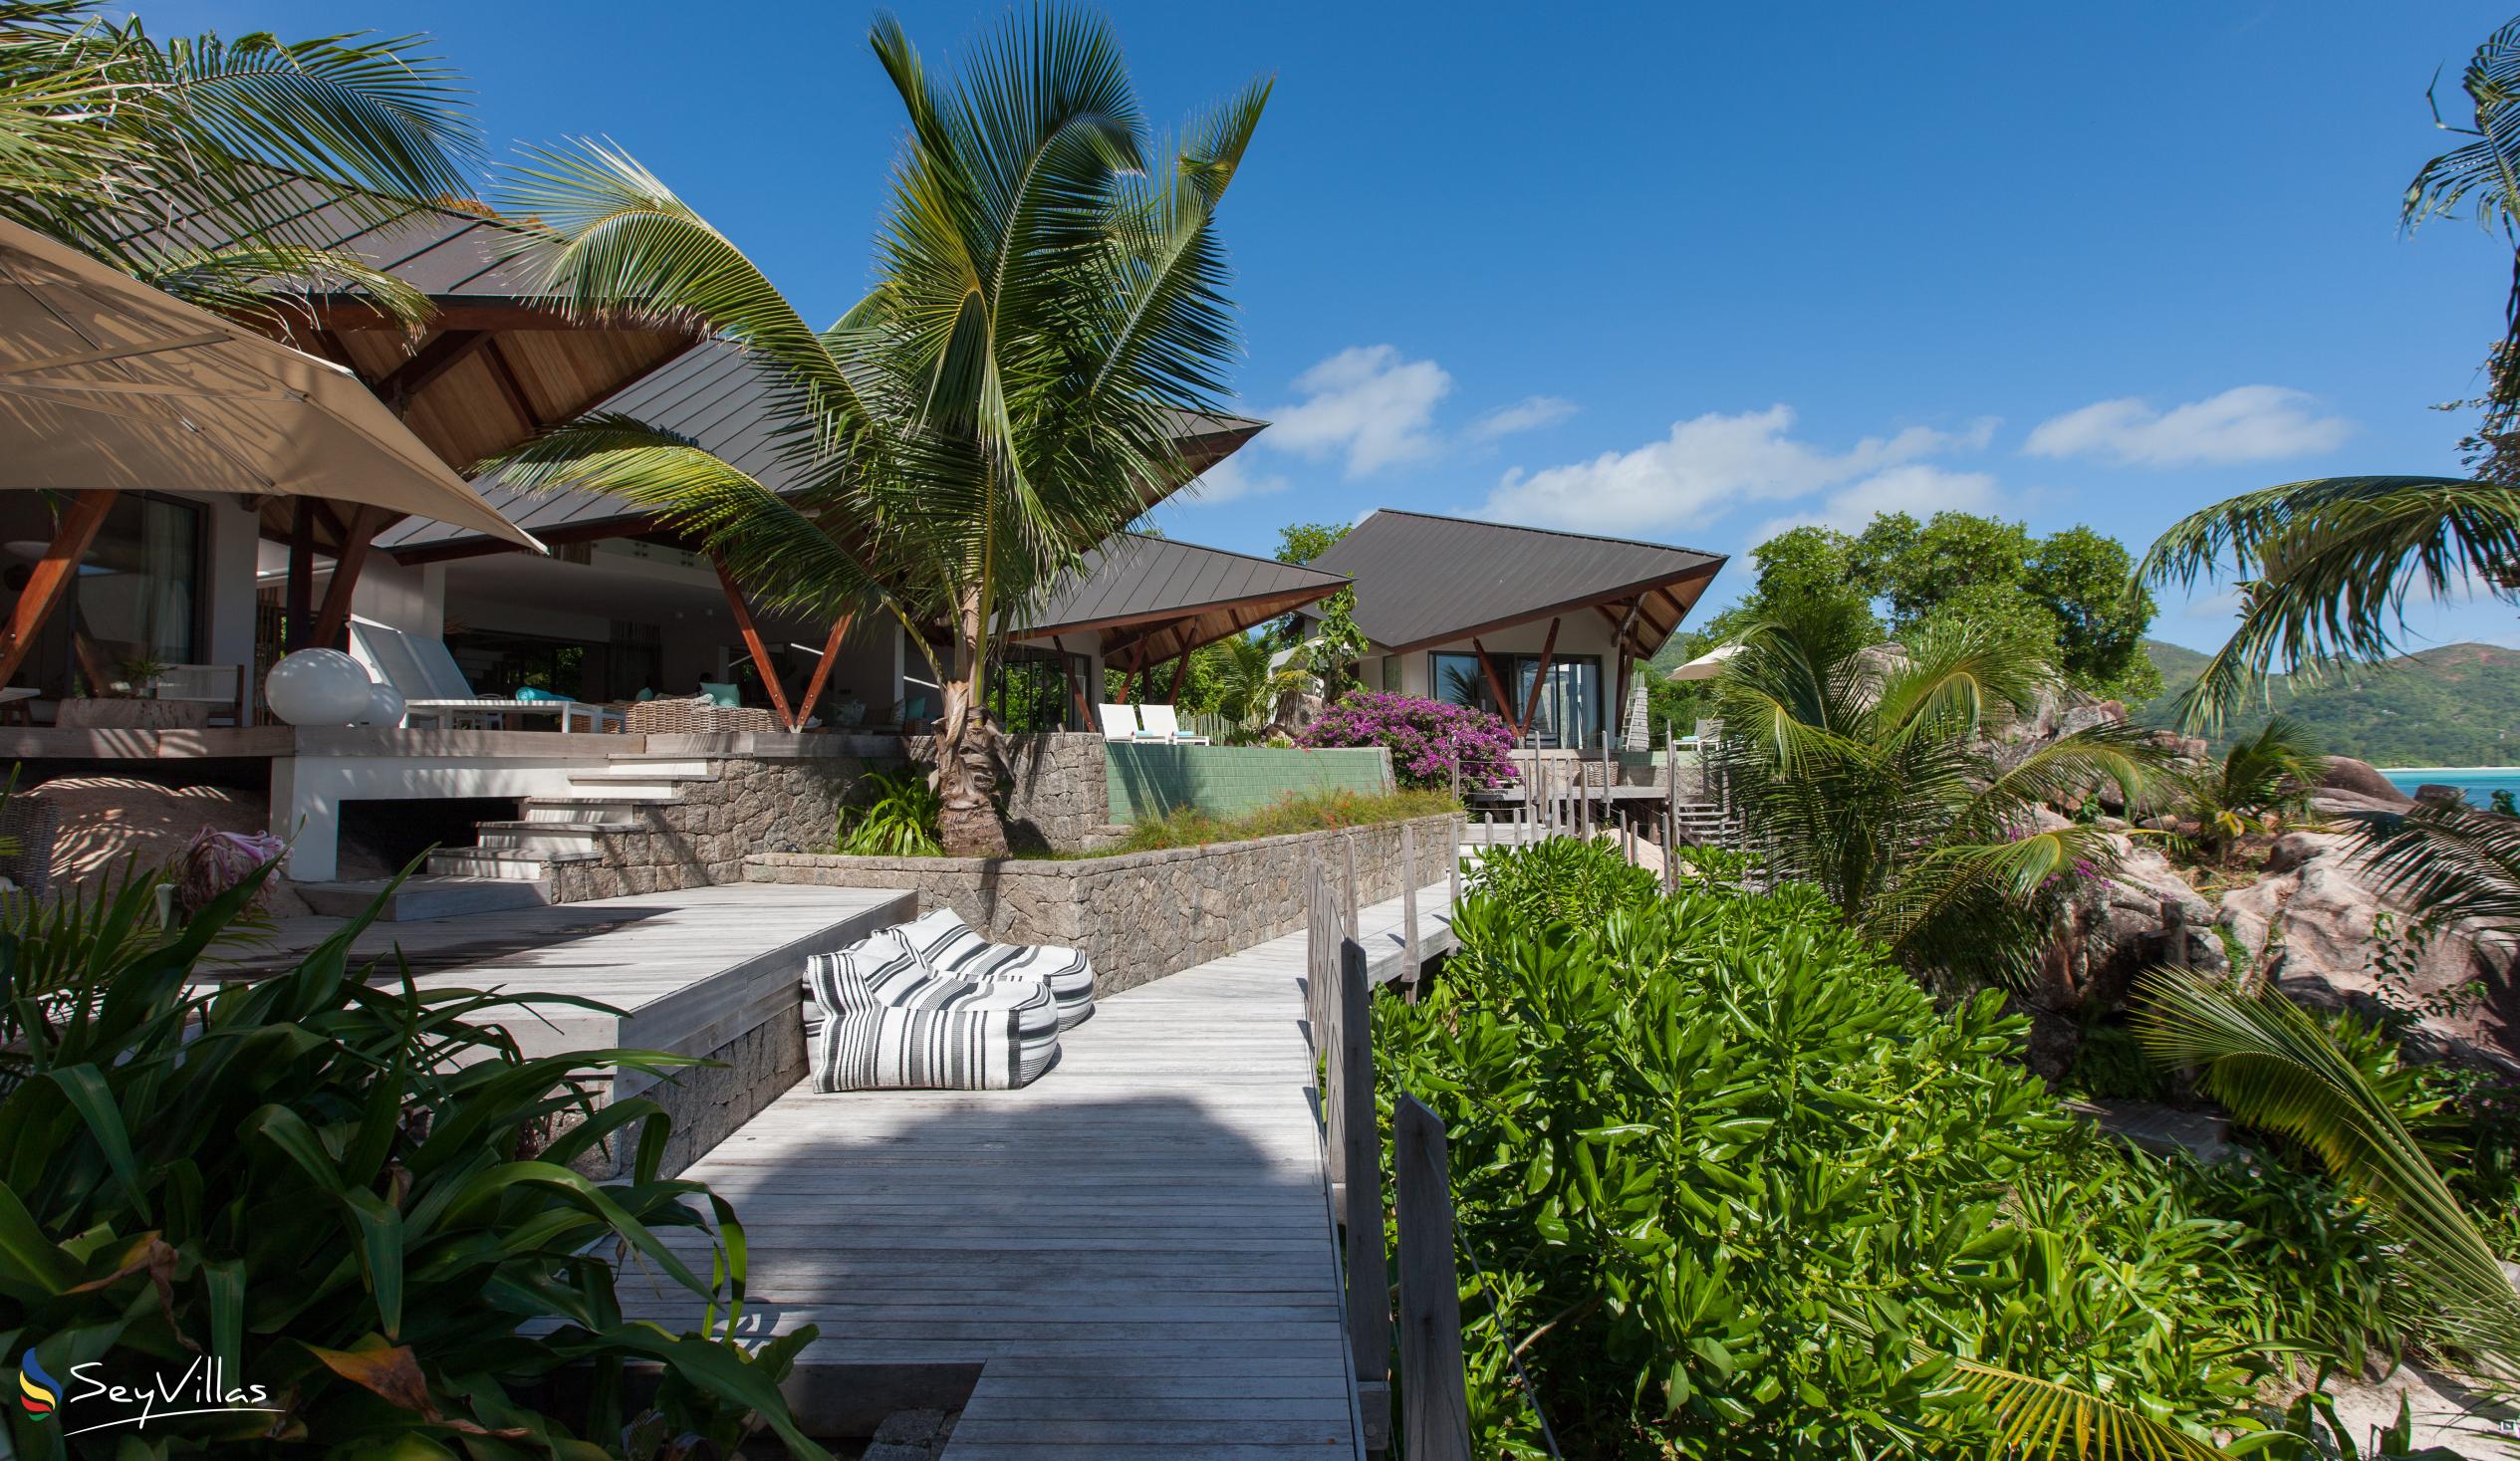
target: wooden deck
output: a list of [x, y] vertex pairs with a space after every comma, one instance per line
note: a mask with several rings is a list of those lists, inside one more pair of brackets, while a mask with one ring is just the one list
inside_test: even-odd
[[[1006, 1093], [786, 1094], [688, 1171], [733, 1201], [750, 1241], [749, 1334], [819, 1325], [793, 1389], [807, 1422], [883, 1407], [875, 1397], [975, 1376], [946, 1461], [1115, 1461], [1362, 1456], [1300, 988], [1307, 935], [1300, 931], [1106, 999], [1092, 1020], [1065, 1035], [1062, 1062], [1028, 1090]], [[1381, 974], [1395, 972], [1401, 906], [1396, 899], [1367, 910], [1362, 933]], [[626, 1284], [630, 1314], [681, 1329], [695, 1318], [683, 1298]], [[1420, 896], [1420, 943], [1428, 954], [1450, 946], [1440, 881]]]

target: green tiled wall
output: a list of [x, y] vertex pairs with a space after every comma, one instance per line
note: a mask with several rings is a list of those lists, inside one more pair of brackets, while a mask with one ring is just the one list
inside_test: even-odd
[[1111, 822], [1130, 825], [1191, 806], [1225, 818], [1263, 810], [1289, 796], [1341, 790], [1376, 796], [1388, 788], [1387, 753], [1380, 749], [1313, 750], [1114, 743], [1105, 745]]

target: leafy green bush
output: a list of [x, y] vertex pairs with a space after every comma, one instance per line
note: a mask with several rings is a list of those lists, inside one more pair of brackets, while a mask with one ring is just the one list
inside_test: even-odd
[[897, 771], [872, 771], [863, 779], [872, 792], [872, 800], [865, 808], [843, 809], [834, 850], [843, 854], [886, 856], [921, 856], [942, 854], [937, 829], [942, 802], [925, 773], [914, 765]]
[[2169, 1095], [2169, 1077], [2150, 1059], [2134, 1033], [2121, 1024], [2103, 1023], [2084, 1029], [2073, 1061], [2064, 1078], [2064, 1090], [2075, 1095], [2104, 1098], [2119, 1097], [2156, 1101]]
[[[376, 983], [349, 953], [374, 908], [276, 977], [191, 991], [197, 960], [257, 892], [268, 868], [225, 891], [176, 931], [153, 933], [137, 892], [0, 927], [0, 1326], [10, 1359], [62, 1377], [102, 1360], [104, 1381], [144, 1387], [214, 1358], [224, 1386], [273, 1409], [152, 1418], [146, 1430], [99, 1433], [131, 1456], [285, 1440], [308, 1455], [481, 1458], [654, 1453], [656, 1436], [699, 1435], [732, 1446], [759, 1417], [799, 1456], [822, 1455], [795, 1427], [775, 1387], [810, 1330], [750, 1353], [721, 1337], [743, 1299], [741, 1228], [702, 1184], [658, 1178], [668, 1117], [648, 1098], [596, 1103], [576, 1073], [611, 1068], [665, 1074], [688, 1060], [617, 1051], [525, 1059], [503, 1030], [473, 1023], [491, 1007], [574, 1001]], [[690, 1295], [698, 1332], [678, 1335], [622, 1317], [610, 1248]], [[65, 1455], [64, 1424], [11, 1407], [6, 1425], [17, 1456]], [[625, 1415], [624, 1365], [658, 1361], [666, 1378], [646, 1415]], [[724, 1234], [696, 1271], [659, 1231], [699, 1226], [709, 1206]], [[628, 1179], [596, 1181], [579, 1172], [603, 1142], [635, 1149]], [[567, 1372], [589, 1395], [565, 1421], [539, 1408]]]
[[2108, 1398], [2202, 1438], [2218, 1426], [2250, 1427], [2258, 1380], [2282, 1367], [2288, 1340], [2355, 1357], [2378, 1313], [2379, 1240], [2345, 1214], [2253, 1226], [2228, 1177], [2117, 1151], [2071, 1120], [2016, 1059], [2026, 1027], [1991, 993], [1943, 1010], [1805, 884], [1756, 895], [1725, 887], [1664, 897], [1602, 848], [1564, 842], [1490, 854], [1457, 918], [1463, 941], [1442, 982], [1416, 1006], [1377, 1003], [1386, 1093], [1412, 1092], [1446, 1119], [1462, 1240], [1492, 1281], [1467, 1287], [1476, 1426], [1485, 1447], [1532, 1455], [1535, 1432], [1504, 1356], [1518, 1344], [1567, 1454], [1631, 1457], [1846, 1457], [1983, 1449], [1997, 1416], [1981, 1362]]

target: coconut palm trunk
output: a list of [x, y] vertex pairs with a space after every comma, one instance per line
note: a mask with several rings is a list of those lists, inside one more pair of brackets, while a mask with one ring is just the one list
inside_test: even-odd
[[[1054, 7], [1008, 17], [951, 85], [934, 78], [892, 20], [876, 23], [872, 48], [902, 102], [908, 129], [879, 240], [877, 288], [832, 329], [812, 329], [740, 251], [630, 157], [598, 143], [544, 155], [515, 191], [515, 212], [535, 219], [519, 255], [540, 269], [552, 294], [582, 316], [660, 315], [698, 322], [746, 351], [764, 377], [780, 459], [776, 487], [675, 435], [627, 418], [596, 418], [548, 434], [510, 458], [526, 482], [615, 492], [706, 543], [759, 606], [829, 616], [873, 603], [896, 617], [935, 671], [941, 701], [931, 744], [944, 850], [960, 854], [1004, 852], [1007, 833], [994, 801], [995, 734], [984, 718], [991, 643], [1089, 552], [1189, 476], [1174, 442], [1182, 413], [1216, 409], [1236, 344], [1215, 215], [1266, 103], [1268, 85], [1256, 83], [1164, 147], [1144, 125], [1117, 42], [1100, 20]], [[951, 653], [932, 654], [926, 634], [943, 625]]]

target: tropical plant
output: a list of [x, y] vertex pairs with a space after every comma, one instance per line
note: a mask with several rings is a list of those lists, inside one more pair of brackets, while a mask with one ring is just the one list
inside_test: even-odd
[[914, 767], [893, 771], [871, 771], [863, 781], [872, 796], [866, 806], [842, 810], [835, 850], [845, 854], [894, 856], [938, 855], [943, 850], [936, 835], [941, 803], [927, 776]]
[[2520, 603], [2520, 497], [2511, 470], [2514, 414], [2520, 411], [2520, 20], [2498, 29], [2474, 52], [2461, 80], [2472, 111], [2466, 142], [2425, 162], [2405, 191], [2400, 213], [2403, 228], [2471, 206], [2480, 225], [2498, 229], [2514, 244], [2513, 283], [2500, 343], [2489, 365], [2483, 423], [2467, 444], [2474, 478], [2374, 475], [2296, 481], [2231, 498], [2184, 518], [2159, 538], [2137, 571], [2137, 582], [2189, 588], [2213, 576], [2228, 561], [2242, 576], [2239, 626], [2182, 698], [2181, 717], [2189, 725], [2210, 726], [2236, 711], [2272, 670], [2308, 683], [2343, 662], [2380, 660], [2395, 652], [2409, 594], [2437, 597], [2467, 585], [2506, 603]]
[[428, 307], [424, 295], [351, 253], [330, 248], [342, 213], [373, 227], [424, 203], [469, 194], [467, 168], [481, 152], [455, 75], [412, 37], [378, 39], [351, 34], [287, 43], [259, 31], [228, 42], [214, 35], [155, 40], [136, 18], [110, 19], [96, 0], [0, 0], [0, 216], [44, 233], [194, 303], [268, 323], [297, 286], [361, 291], [388, 314], [415, 326]]
[[1518, 776], [1510, 761], [1514, 737], [1499, 717], [1475, 707], [1382, 691], [1355, 690], [1342, 697], [1299, 734], [1297, 743], [1307, 748], [1387, 747], [1395, 779], [1402, 788], [1449, 789], [1457, 768], [1462, 791], [1498, 789], [1513, 784]]
[[2220, 757], [2170, 779], [2171, 811], [2194, 824], [2193, 840], [2203, 855], [2220, 862], [2247, 833], [2270, 830], [2276, 818], [2303, 811], [2319, 782], [2325, 763], [2297, 723], [2278, 715]]
[[[810, 1330], [750, 1352], [728, 1338], [744, 1298], [742, 1229], [704, 1184], [659, 1177], [669, 1120], [649, 1097], [600, 1100], [585, 1073], [613, 1070], [667, 1077], [690, 1059], [611, 1050], [525, 1058], [505, 1030], [482, 1019], [589, 1001], [415, 986], [407, 970], [353, 959], [379, 902], [272, 978], [202, 986], [196, 962], [258, 890], [268, 865], [162, 936], [135, 926], [152, 912], [121, 898], [67, 922], [0, 926], [0, 1006], [10, 1011], [13, 1079], [0, 1098], [0, 1324], [12, 1364], [61, 1377], [100, 1363], [105, 1381], [141, 1388], [214, 1361], [221, 1386], [264, 1408], [151, 1419], [149, 1453], [283, 1442], [339, 1455], [587, 1455], [653, 1430], [738, 1437], [758, 1419], [799, 1457], [824, 1455], [794, 1424], [776, 1384]], [[696, 1328], [684, 1335], [623, 1317], [613, 1247], [649, 1272], [641, 1281], [688, 1294]], [[64, 1456], [64, 1425], [11, 1406], [6, 1430], [16, 1456]], [[653, 1421], [628, 1412], [624, 1367], [649, 1362], [667, 1374]], [[535, 1407], [565, 1371], [584, 1381], [585, 1403], [565, 1420]], [[591, 1163], [627, 1173], [608, 1180], [583, 1174]]]
[[2387, 1098], [2310, 1016], [2279, 994], [2248, 995], [2182, 971], [2162, 970], [2148, 975], [2139, 989], [2138, 1028], [2151, 1055], [2166, 1066], [2201, 1070], [2203, 1089], [2245, 1123], [2281, 1133], [2314, 1149], [2337, 1178], [2367, 1197], [2406, 1246], [2410, 1284], [2396, 1296], [2428, 1337], [2507, 1383], [2520, 1375], [2520, 1299], [2490, 1245]]
[[1246, 732], [1255, 732], [1276, 718], [1278, 706], [1288, 695], [1300, 692], [1309, 682], [1309, 676], [1291, 661], [1279, 664], [1277, 652], [1266, 639], [1238, 633], [1210, 647], [1217, 667], [1217, 710]]
[[2401, 815], [2368, 818], [2357, 827], [2359, 850], [2376, 888], [2403, 905], [2422, 909], [2424, 926], [2436, 927], [2464, 920], [2502, 932], [2520, 931], [2520, 820], [2458, 804], [2418, 803]]
[[2044, 807], [2083, 798], [2106, 782], [2137, 798], [2158, 757], [2131, 727], [2105, 725], [2022, 745], [1995, 739], [2057, 684], [2053, 667], [2010, 636], [1958, 620], [1923, 627], [1896, 653], [1874, 645], [1870, 613], [1843, 599], [1799, 596], [1780, 603], [1773, 618], [1747, 626], [1714, 686], [1722, 733], [1712, 757], [1751, 841], [1774, 874], [1814, 883], [1854, 927], [1885, 942], [1912, 971], [2015, 984], [2024, 983], [2051, 924], [2045, 898], [2072, 878], [2105, 875], [2115, 863], [2110, 844], [2098, 829], [2041, 817]]
[[[527, 481], [616, 492], [695, 535], [766, 606], [829, 617], [873, 601], [902, 619], [942, 689], [935, 741], [943, 845], [954, 853], [1005, 852], [1006, 829], [990, 795], [997, 756], [983, 706], [991, 640], [1091, 550], [1190, 474], [1174, 443], [1179, 412], [1213, 407], [1235, 345], [1216, 213], [1266, 104], [1267, 84], [1255, 83], [1163, 150], [1143, 122], [1116, 40], [1101, 19], [1050, 7], [1006, 19], [953, 86], [938, 83], [891, 18], [877, 21], [872, 45], [905, 110], [909, 129], [880, 233], [876, 289], [831, 330], [812, 329], [747, 258], [653, 176], [620, 151], [593, 142], [544, 156], [516, 188], [518, 211], [534, 216], [521, 254], [578, 315], [666, 314], [696, 320], [745, 350], [771, 388], [763, 408], [793, 487], [787, 497], [677, 435], [618, 416], [593, 418], [530, 443], [514, 460]], [[939, 660], [926, 626], [942, 625], [950, 652]]]
[[2258, 1387], [2295, 1341], [2361, 1357], [2366, 1312], [2321, 1286], [2356, 1287], [2385, 1260], [2377, 1237], [2344, 1214], [2328, 1253], [2304, 1259], [2289, 1215], [2268, 1230], [2211, 1208], [2239, 1191], [2189, 1164], [2118, 1152], [2067, 1115], [2018, 1058], [2025, 1027], [1992, 991], [1943, 1009], [1808, 885], [1662, 894], [1607, 847], [1562, 840], [1484, 857], [1455, 920], [1461, 947], [1418, 1005], [1377, 1001], [1375, 1038], [1385, 1095], [1413, 1094], [1443, 1116], [1461, 1248], [1479, 1265], [1464, 1295], [1473, 1423], [1481, 1455], [1544, 1455], [1530, 1403], [1543, 1406], [1564, 1454], [1610, 1458], [1956, 1456], [2216, 1457], [2215, 1432], [2254, 1432]]

